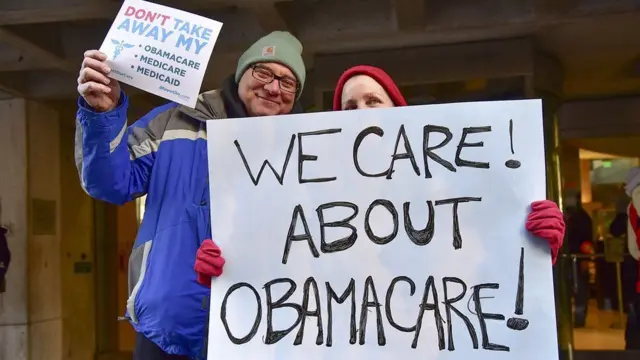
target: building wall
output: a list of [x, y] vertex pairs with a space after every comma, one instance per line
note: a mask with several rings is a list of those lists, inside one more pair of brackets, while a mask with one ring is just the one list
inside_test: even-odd
[[6, 293], [0, 293], [0, 359], [26, 359], [28, 351], [28, 311], [27, 302], [28, 286], [27, 263], [27, 164], [26, 109], [24, 100], [13, 100], [9, 101], [0, 101], [0, 155], [0, 202], [2, 209], [0, 216], [0, 223], [4, 227], [10, 228], [7, 238], [9, 247], [12, 253], [12, 260], [6, 276]]
[[569, 102], [563, 105], [559, 113], [561, 136], [566, 139], [583, 138], [616, 137], [623, 136], [636, 136], [640, 135], [640, 96], [633, 97], [629, 96], [616, 98]]
[[81, 191], [73, 159], [73, 129], [60, 124], [66, 123], [56, 110], [35, 102], [15, 99], [0, 102], [0, 149], [2, 170], [0, 174], [1, 224], [10, 229], [8, 239], [12, 260], [7, 276], [7, 291], [0, 295], [0, 359], [22, 360], [27, 359], [92, 359], [95, 352], [95, 328], [93, 302], [94, 284], [92, 272], [75, 273], [75, 260], [83, 254], [89, 263], [94, 259], [90, 248], [93, 240], [92, 200]]
[[63, 359], [76, 360], [93, 359], [96, 347], [95, 330], [95, 287], [94, 216], [94, 202], [81, 188], [75, 165], [74, 150], [75, 129], [73, 120], [74, 116], [72, 111], [61, 112], [60, 130], [61, 204], [61, 263], [64, 323], [63, 321]]
[[30, 359], [62, 359], [62, 321], [61, 262], [60, 209], [61, 198], [60, 193], [59, 120], [56, 112], [42, 105], [26, 101], [27, 140], [28, 188], [28, 230], [28, 268], [29, 290], [28, 294]]

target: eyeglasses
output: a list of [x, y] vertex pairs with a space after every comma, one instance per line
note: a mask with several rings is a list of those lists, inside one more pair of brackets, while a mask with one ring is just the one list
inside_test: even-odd
[[298, 83], [290, 78], [276, 75], [268, 69], [255, 65], [250, 68], [252, 68], [252, 76], [256, 79], [266, 84], [270, 84], [275, 79], [279, 81], [279, 86], [283, 91], [291, 93], [296, 93], [298, 89]]

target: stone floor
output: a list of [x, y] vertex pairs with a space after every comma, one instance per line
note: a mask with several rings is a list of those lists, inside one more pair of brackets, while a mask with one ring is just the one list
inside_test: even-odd
[[598, 309], [595, 300], [592, 300], [589, 305], [589, 309], [585, 328], [578, 328], [574, 329], [574, 350], [624, 350], [625, 345], [624, 334], [625, 324], [620, 324], [620, 320], [619, 313], [615, 311], [606, 311]]

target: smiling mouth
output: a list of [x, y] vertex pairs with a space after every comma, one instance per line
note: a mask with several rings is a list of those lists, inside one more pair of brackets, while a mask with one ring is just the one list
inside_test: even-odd
[[257, 95], [257, 97], [265, 101], [272, 103], [276, 105], [280, 105], [280, 103], [270, 99]]

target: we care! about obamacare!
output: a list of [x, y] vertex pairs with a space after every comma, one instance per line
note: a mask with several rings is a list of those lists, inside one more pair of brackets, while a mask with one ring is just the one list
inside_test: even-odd
[[[286, 277], [275, 279], [259, 286], [265, 291], [262, 296], [251, 283], [240, 282], [228, 287], [221, 305], [220, 319], [231, 342], [238, 345], [248, 343], [256, 336], [263, 317], [263, 295], [266, 306], [266, 333], [261, 339], [266, 344], [276, 344], [298, 327], [293, 345], [302, 345], [307, 317], [316, 318], [317, 328], [316, 345], [333, 346], [333, 323], [349, 324], [349, 344], [364, 345], [368, 316], [376, 315], [377, 345], [387, 345], [386, 334], [390, 327], [399, 331], [414, 334], [410, 347], [417, 349], [425, 312], [431, 312], [437, 331], [434, 338], [439, 349], [455, 350], [453, 335], [452, 317], [456, 316], [463, 321], [474, 349], [481, 348], [488, 351], [510, 351], [509, 346], [491, 343], [487, 327], [487, 320], [504, 321], [505, 315], [483, 312], [481, 300], [491, 295], [483, 294], [500, 288], [499, 283], [486, 283], [469, 286], [461, 279], [454, 277], [443, 277], [439, 282], [432, 276], [426, 276], [421, 300], [416, 296], [416, 321], [414, 325], [399, 324], [394, 317], [391, 307], [394, 296], [414, 295], [419, 284], [404, 275], [393, 279], [386, 289], [385, 302], [381, 302], [380, 286], [371, 275], [364, 279], [362, 298], [357, 312], [355, 279], [347, 280], [348, 286], [336, 292], [336, 286], [326, 282], [322, 287], [314, 277], [308, 277], [302, 286], [302, 302], [293, 301], [292, 296], [299, 286], [294, 280]], [[452, 142], [453, 134], [448, 127], [433, 125], [424, 125], [421, 148], [424, 175], [422, 175], [413, 147], [409, 141], [405, 127], [400, 125], [396, 134], [395, 149], [390, 149], [391, 157], [387, 170], [376, 173], [366, 172], [359, 164], [358, 155], [364, 140], [370, 136], [385, 136], [383, 129], [375, 126], [365, 128], [354, 138], [352, 158], [354, 168], [362, 176], [392, 180], [396, 161], [408, 160], [417, 176], [432, 177], [429, 165], [429, 159], [455, 173], [457, 167], [490, 169], [489, 162], [463, 159], [463, 149], [484, 146], [484, 141], [470, 142], [468, 138], [491, 132], [491, 126], [463, 127], [459, 142], [451, 144], [457, 148], [452, 163], [435, 153]], [[282, 235], [284, 242], [282, 264], [286, 266], [291, 245], [307, 246], [313, 258], [320, 258], [320, 253], [329, 254], [348, 250], [355, 244], [359, 234], [352, 222], [360, 212], [358, 205], [347, 201], [336, 201], [320, 205], [315, 209], [319, 224], [320, 252], [309, 228], [304, 210], [300, 204], [294, 207], [288, 232]], [[239, 140], [233, 142], [253, 184], [258, 187], [265, 167], [270, 168], [280, 185], [284, 185], [285, 174], [297, 140], [298, 182], [310, 184], [337, 181], [337, 176], [307, 179], [303, 174], [303, 164], [307, 161], [320, 161], [316, 155], [306, 154], [303, 149], [303, 139], [314, 136], [326, 136], [326, 142], [343, 131], [339, 128], [292, 134], [281, 169], [277, 171], [269, 160], [265, 160], [255, 176]], [[420, 214], [420, 219], [428, 218], [425, 228], [416, 230], [409, 214], [410, 202], [402, 204], [404, 230], [407, 239], [417, 246], [427, 246], [432, 240], [435, 228], [434, 213], [437, 206], [452, 205], [453, 249], [460, 250], [463, 244], [457, 208], [463, 203], [481, 203], [482, 197], [460, 197], [433, 201], [427, 200], [429, 215]], [[369, 204], [364, 217], [364, 227], [368, 240], [378, 245], [388, 244], [398, 236], [400, 223], [397, 206], [385, 199], [376, 199]], [[237, 295], [238, 290], [255, 296], [256, 305], [255, 309], [243, 309], [243, 313], [255, 314], [255, 320], [250, 329], [230, 325], [227, 318], [227, 307]], [[370, 212], [379, 206], [387, 210], [393, 222], [393, 229], [390, 234], [375, 234], [369, 222]], [[296, 312], [298, 317], [288, 329], [274, 330], [274, 314], [285, 307]], [[350, 298], [350, 320], [333, 320], [333, 306], [345, 303]], [[351, 215], [336, 221], [325, 221], [325, 211], [337, 207], [349, 209]], [[324, 232], [328, 227], [349, 229], [349, 235], [338, 239], [327, 239]], [[461, 311], [472, 303], [479, 327], [478, 332], [470, 318]], [[272, 290], [274, 286], [289, 288], [277, 299], [273, 298]], [[526, 326], [513, 326], [513, 317], [507, 326], [513, 330], [523, 330]], [[433, 144], [433, 134], [444, 135], [444, 139]], [[516, 299], [522, 308], [523, 292]], [[462, 301], [468, 293], [471, 288], [469, 301]], [[442, 283], [442, 290], [438, 291], [436, 283]], [[296, 228], [305, 229], [296, 235]], [[514, 319], [527, 323], [525, 319]], [[324, 293], [321, 297], [319, 287]], [[303, 227], [297, 227], [299, 221]]]

